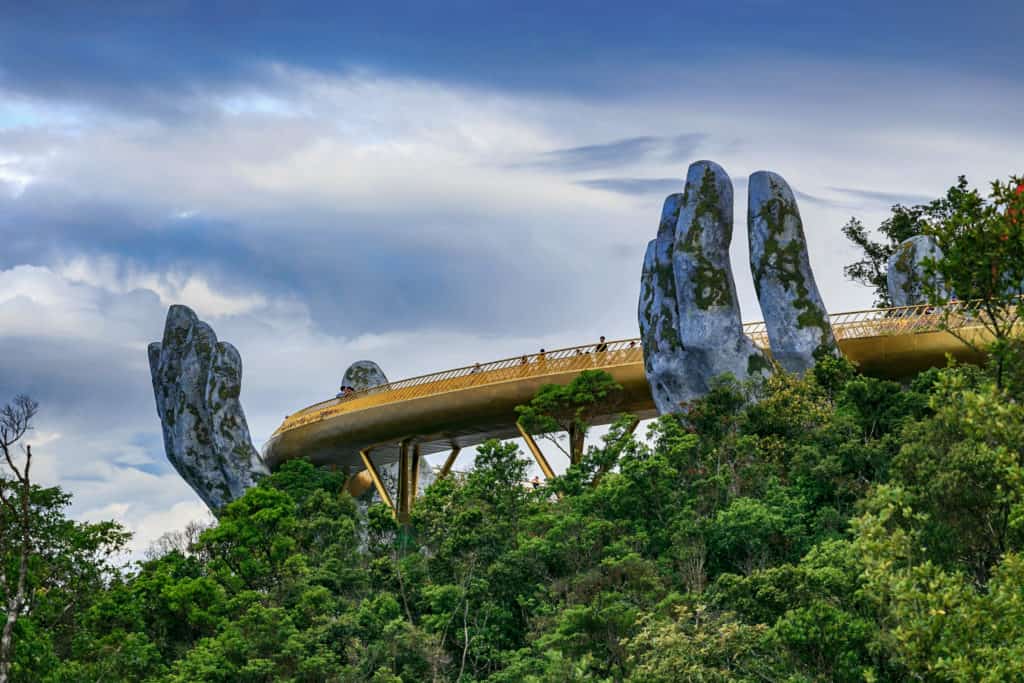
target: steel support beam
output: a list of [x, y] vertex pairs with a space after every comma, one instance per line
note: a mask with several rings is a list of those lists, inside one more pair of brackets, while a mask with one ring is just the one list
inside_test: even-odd
[[460, 446], [453, 444], [451, 452], [444, 462], [438, 475], [438, 479], [444, 478], [450, 474], [451, 469], [455, 462], [461, 450]]
[[519, 432], [526, 443], [534, 458], [547, 480], [555, 477], [554, 472], [533, 437], [525, 429], [518, 420], [516, 426]]
[[393, 516], [396, 515], [395, 506], [383, 482], [375, 465], [372, 461], [369, 455], [371, 449], [364, 449], [359, 452], [367, 473], [368, 471], [379, 496], [386, 505], [391, 509]]

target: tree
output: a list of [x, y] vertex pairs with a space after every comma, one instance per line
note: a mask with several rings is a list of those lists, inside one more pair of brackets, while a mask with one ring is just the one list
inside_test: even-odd
[[[974, 320], [983, 326], [991, 340], [989, 351], [995, 363], [997, 386], [1002, 387], [1005, 367], [1019, 345], [1021, 319], [1024, 309], [1024, 195], [1020, 192], [1021, 178], [1013, 178], [1008, 182], [993, 181], [988, 197], [969, 187], [962, 176], [944, 198], [932, 203], [929, 208], [930, 218], [923, 231], [934, 237], [943, 252], [942, 258], [924, 263], [928, 276], [924, 290], [933, 304], [945, 304], [949, 291], [961, 300], [977, 302], [978, 313]], [[963, 313], [952, 307], [943, 308], [943, 326], [971, 347], [980, 350], [976, 338], [962, 328]]]
[[0, 479], [0, 503], [4, 507], [0, 512], [0, 546], [16, 549], [16, 568], [11, 572], [5, 560], [0, 566], [0, 588], [3, 592], [5, 616], [0, 642], [0, 683], [8, 683], [13, 655], [13, 634], [15, 624], [25, 607], [29, 557], [32, 551], [31, 479], [30, 471], [32, 459], [31, 446], [26, 445], [20, 467], [13, 452], [16, 445], [31, 428], [33, 419], [38, 409], [38, 404], [26, 395], [19, 395], [0, 411], [0, 447], [8, 473]]
[[[545, 384], [528, 404], [516, 408], [520, 423], [529, 433], [544, 435], [569, 457], [570, 464], [575, 465], [582, 460], [586, 435], [594, 418], [614, 413], [622, 399], [622, 388], [609, 373], [599, 370], [588, 370], [580, 373], [568, 385]], [[568, 448], [563, 447], [557, 437], [558, 432], [568, 433]]]
[[862, 222], [853, 216], [842, 229], [843, 234], [863, 251], [863, 256], [857, 261], [844, 267], [844, 273], [848, 279], [874, 289], [876, 307], [891, 307], [887, 284], [887, 264], [889, 259], [896, 251], [900, 243], [909, 238], [921, 234], [925, 226], [928, 208], [925, 204], [909, 207], [897, 204], [891, 208], [891, 215], [882, 222], [876, 230], [884, 236], [885, 240], [880, 242], [872, 239]]

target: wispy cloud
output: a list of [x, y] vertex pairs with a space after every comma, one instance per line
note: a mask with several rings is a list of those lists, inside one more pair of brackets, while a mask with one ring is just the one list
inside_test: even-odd
[[828, 189], [862, 201], [884, 204], [888, 206], [897, 204], [912, 205], [927, 203], [936, 198], [920, 194], [890, 192], [842, 187], [829, 187]]
[[603, 143], [554, 150], [544, 153], [530, 164], [539, 167], [574, 172], [616, 168], [643, 162], [675, 162], [680, 163], [692, 160], [697, 149], [707, 136], [703, 133], [689, 133], [669, 137], [647, 136], [634, 137]]
[[591, 189], [599, 190], [631, 196], [658, 195], [665, 195], [680, 191], [684, 182], [679, 178], [600, 178], [577, 181], [577, 184]]

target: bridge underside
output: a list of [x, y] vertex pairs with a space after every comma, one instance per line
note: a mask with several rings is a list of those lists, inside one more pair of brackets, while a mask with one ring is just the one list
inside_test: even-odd
[[318, 465], [332, 465], [354, 471], [364, 468], [360, 452], [369, 451], [377, 465], [398, 462], [403, 444], [417, 447], [422, 456], [478, 445], [490, 438], [507, 439], [520, 436], [516, 423], [515, 407], [528, 402], [545, 383], [567, 384], [584, 369], [600, 368], [610, 373], [624, 389], [624, 397], [617, 414], [598, 417], [595, 424], [608, 423], [623, 411], [645, 418], [656, 416], [638, 348], [633, 357], [614, 364], [595, 364], [593, 356], [565, 368], [553, 367], [551, 372], [523, 377], [495, 378], [493, 382], [344, 412], [320, 421], [276, 434], [264, 448], [264, 458], [272, 470], [290, 458], [303, 457]]

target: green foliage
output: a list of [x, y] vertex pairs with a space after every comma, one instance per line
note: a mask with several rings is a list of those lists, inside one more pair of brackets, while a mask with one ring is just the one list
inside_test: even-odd
[[[534, 681], [1018, 681], [1024, 652], [1024, 404], [1010, 386], [997, 387], [993, 370], [959, 367], [927, 371], [904, 385], [861, 376], [845, 361], [824, 359], [806, 379], [780, 374], [753, 385], [723, 378], [685, 414], [651, 421], [645, 438], [636, 438], [627, 415], [562, 476], [537, 491], [522, 484], [528, 462], [513, 444], [491, 441], [480, 446], [473, 471], [434, 483], [416, 503], [410, 527], [398, 527], [383, 505], [360, 513], [343, 488], [344, 478], [301, 461], [290, 462], [224, 510], [221, 520], [185, 552], [174, 551], [122, 573], [96, 553], [119, 539], [116, 527], [75, 525], [61, 517], [66, 495], [40, 490], [40, 508], [52, 509], [54, 542], [51, 588], [38, 592], [32, 616], [19, 621], [17, 681]], [[68, 564], [58, 556], [80, 547]]]
[[902, 241], [921, 234], [933, 236], [943, 252], [943, 259], [926, 265], [925, 293], [933, 303], [945, 303], [951, 293], [961, 300], [984, 300], [992, 302], [984, 308], [990, 319], [985, 323], [998, 332], [997, 339], [1008, 336], [998, 323], [1006, 315], [993, 315], [1009, 307], [1020, 313], [1020, 297], [1024, 292], [1024, 195], [1017, 192], [1022, 179], [1014, 176], [1008, 182], [994, 181], [987, 197], [969, 187], [966, 178], [961, 176], [945, 195], [931, 202], [911, 207], [896, 205], [876, 230], [885, 238], [880, 242], [874, 241], [859, 219], [852, 218], [841, 231], [864, 253], [859, 260], [845, 267], [844, 272], [849, 279], [875, 289], [875, 306], [891, 306], [887, 286], [887, 263]]
[[[547, 435], [569, 458], [572, 465], [582, 461], [585, 438], [592, 420], [597, 416], [614, 414], [622, 396], [622, 388], [609, 373], [599, 370], [584, 370], [567, 385], [544, 384], [528, 404], [516, 408], [521, 425], [530, 433]], [[553, 435], [563, 431], [569, 435], [569, 449], [564, 448]]]
[[883, 220], [876, 230], [883, 236], [883, 241], [875, 241], [870, 235], [867, 229], [859, 219], [852, 217], [842, 229], [843, 234], [863, 252], [861, 258], [844, 268], [844, 273], [848, 279], [874, 289], [875, 305], [879, 307], [891, 306], [887, 284], [887, 266], [889, 258], [895, 254], [900, 243], [907, 239], [923, 233], [925, 229], [928, 211], [928, 205], [918, 205], [910, 207], [897, 204], [891, 208], [890, 216]]
[[[962, 176], [958, 184], [950, 189], [945, 197], [931, 204], [932, 217], [925, 232], [935, 238], [944, 255], [937, 261], [925, 261], [925, 270], [930, 275], [924, 290], [932, 303], [944, 303], [950, 291], [963, 300], [979, 301], [979, 311], [972, 318], [984, 327], [994, 342], [988, 349], [995, 365], [997, 386], [1003, 386], [1005, 370], [1010, 370], [1011, 380], [1019, 381], [1022, 336], [1019, 322], [1024, 313], [1024, 194], [1016, 191], [1022, 182], [1022, 178], [1011, 178], [1009, 182], [993, 181], [988, 197], [984, 197], [975, 189], [970, 189]], [[972, 336], [957, 331], [963, 314], [943, 309], [944, 326], [967, 344], [979, 348]]]

